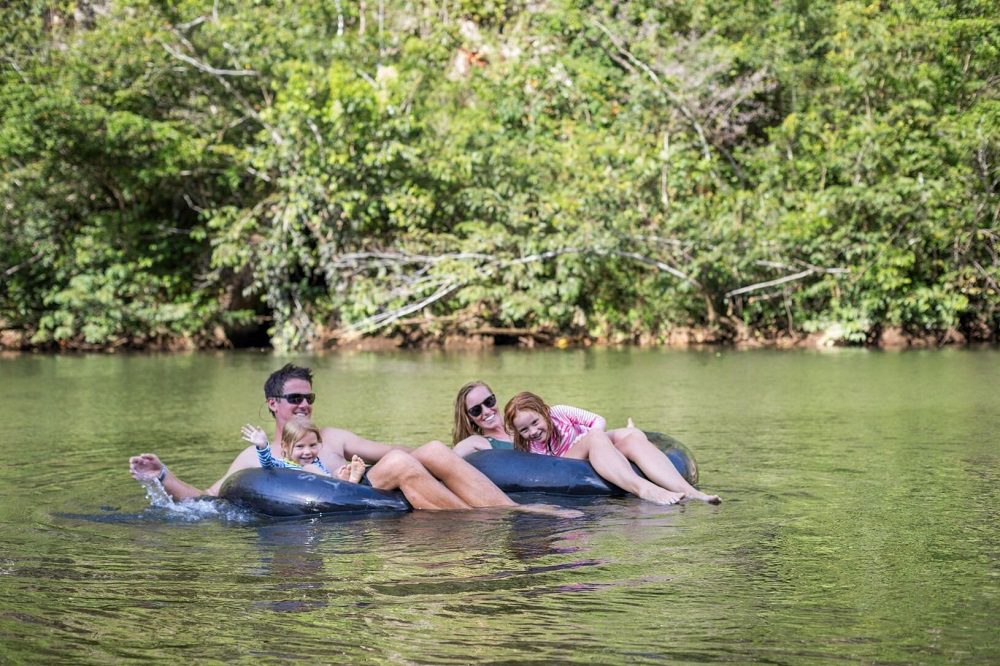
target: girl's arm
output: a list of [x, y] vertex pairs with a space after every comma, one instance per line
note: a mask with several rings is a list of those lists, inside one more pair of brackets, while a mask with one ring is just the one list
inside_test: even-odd
[[556, 405], [551, 408], [552, 412], [565, 419], [571, 422], [588, 428], [592, 430], [597, 430], [604, 431], [606, 427], [606, 420], [601, 416], [595, 413], [576, 407], [561, 405]]
[[260, 466], [265, 469], [277, 467], [279, 466], [277, 462], [274, 458], [270, 449], [270, 444], [266, 434], [263, 430], [250, 424], [245, 424], [241, 430], [241, 437], [246, 441], [254, 444]]

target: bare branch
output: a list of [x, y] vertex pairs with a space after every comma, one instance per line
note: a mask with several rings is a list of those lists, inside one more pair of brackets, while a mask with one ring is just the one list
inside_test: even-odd
[[4, 277], [8, 277], [18, 272], [22, 268], [39, 260], [44, 255], [44, 251], [39, 251], [29, 259], [5, 270], [3, 274]]
[[995, 291], [1000, 294], [1000, 286], [990, 275], [981, 264], [977, 261], [973, 260], [972, 263], [975, 267], [983, 276], [988, 285]]
[[837, 268], [829, 269], [825, 269], [814, 267], [810, 267], [803, 271], [772, 280], [755, 284], [729, 291], [724, 296], [727, 298], [768, 288], [795, 281], [808, 277], [815, 274], [845, 274], [850, 272], [849, 269]]
[[230, 76], [247, 76], [254, 77], [259, 76], [259, 73], [253, 70], [240, 70], [218, 69], [180, 52], [165, 43], [161, 42], [161, 46], [171, 55], [189, 64], [202, 71], [217, 77]]
[[204, 16], [200, 16], [186, 23], [176, 25], [177, 30], [186, 31], [203, 23], [209, 19]]
[[[471, 284], [474, 280], [460, 280], [453, 277], [434, 277], [426, 273], [435, 265], [446, 260], [478, 263], [479, 274], [487, 279], [512, 267], [543, 261], [570, 254], [588, 254], [617, 257], [633, 260], [658, 269], [693, 285], [704, 294], [704, 289], [698, 281], [676, 268], [662, 261], [631, 252], [586, 248], [565, 247], [510, 259], [502, 259], [494, 255], [479, 253], [449, 253], [438, 255], [425, 255], [402, 252], [362, 252], [347, 254], [331, 259], [326, 265], [330, 268], [363, 270], [411, 267], [408, 273], [399, 275], [400, 285], [389, 292], [388, 299], [414, 297], [402, 306], [373, 315], [346, 327], [345, 332], [370, 332], [387, 326], [408, 315], [415, 313]], [[417, 296], [418, 291], [425, 293], [429, 286], [437, 288], [430, 296]], [[709, 300], [706, 295], [707, 306], [713, 311]]]
[[439, 255], [424, 255], [401, 252], [359, 252], [340, 255], [331, 261], [331, 265], [342, 267], [349, 266], [356, 266], [360, 262], [366, 260], [377, 260], [387, 265], [393, 264], [436, 263], [446, 260], [480, 259], [485, 260], [495, 260], [496, 256], [478, 253], [447, 253]]
[[604, 253], [604, 254], [632, 259], [648, 265], [653, 266], [696, 287], [701, 290], [702, 285], [696, 280], [678, 269], [661, 261], [644, 256], [637, 253], [614, 251]]
[[387, 326], [398, 319], [423, 309], [429, 305], [448, 296], [465, 283], [459, 282], [447, 282], [431, 295], [418, 302], [384, 313], [367, 318], [348, 327], [348, 331], [357, 331], [364, 329], [373, 330]]
[[[277, 129], [263, 120], [252, 104], [235, 88], [226, 80], [227, 72], [238, 72], [238, 74], [228, 74], [232, 76], [258, 76], [258, 72], [251, 70], [220, 70], [204, 64], [194, 58], [181, 53], [161, 41], [161, 46], [171, 55], [207, 73], [212, 74], [223, 88], [237, 99], [245, 113], [270, 132], [272, 138], [276, 144], [281, 145], [285, 143]], [[179, 31], [173, 30], [175, 34], [189, 50], [194, 51], [193, 45]]]
[[611, 30], [595, 19], [591, 19], [592, 24], [606, 34], [619, 51], [631, 62], [642, 70], [678, 109], [695, 130], [703, 149], [703, 154], [706, 159], [711, 159], [710, 147], [704, 129], [691, 111], [675, 93], [662, 83], [658, 76], [649, 66], [628, 50], [621, 39], [611, 32]]

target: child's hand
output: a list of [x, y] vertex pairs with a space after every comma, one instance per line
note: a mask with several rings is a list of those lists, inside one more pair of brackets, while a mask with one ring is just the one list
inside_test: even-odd
[[241, 432], [242, 439], [246, 441], [254, 444], [257, 449], [262, 450], [269, 446], [269, 441], [265, 432], [261, 429], [255, 426], [247, 424], [242, 427]]

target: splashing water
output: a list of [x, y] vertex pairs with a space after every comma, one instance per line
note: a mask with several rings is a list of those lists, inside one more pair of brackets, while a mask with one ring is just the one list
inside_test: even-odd
[[138, 481], [145, 490], [147, 499], [149, 500], [152, 507], [159, 508], [174, 508], [178, 505], [166, 491], [161, 482], [156, 478], [149, 478]]
[[214, 498], [197, 498], [190, 500], [178, 501], [171, 497], [157, 478], [139, 480], [139, 484], [143, 487], [152, 509], [161, 509], [168, 518], [189, 521], [196, 521], [213, 518], [240, 523], [246, 523], [254, 519], [252, 512], [242, 509], [222, 500]]

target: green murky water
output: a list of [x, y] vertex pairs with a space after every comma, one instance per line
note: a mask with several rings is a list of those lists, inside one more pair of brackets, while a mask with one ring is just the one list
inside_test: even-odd
[[[508, 351], [464, 354], [359, 354], [288, 358], [250, 353], [144, 356], [0, 357], [0, 401], [4, 439], [0, 460], [0, 663], [244, 662], [369, 663], [995, 663], [1000, 661], [1000, 540], [997, 529], [1000, 463], [1000, 353], [994, 350], [881, 353], [854, 351], [820, 352]], [[522, 388], [600, 412], [615, 426], [631, 415], [641, 427], [668, 432], [688, 445], [700, 463], [702, 487], [725, 497], [722, 506], [657, 507], [626, 498], [576, 503], [587, 515], [579, 520], [557, 520], [498, 511], [266, 522], [209, 502], [175, 511], [150, 508], [142, 490], [126, 473], [129, 454], [155, 450], [182, 478], [207, 487], [240, 450], [239, 425], [269, 421], [260, 396], [266, 374], [290, 359], [316, 369], [316, 420], [385, 441], [411, 443], [448, 437], [452, 395], [469, 378], [489, 380], [503, 400]]]

